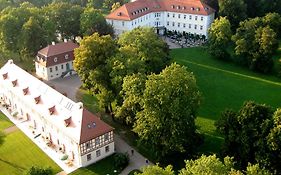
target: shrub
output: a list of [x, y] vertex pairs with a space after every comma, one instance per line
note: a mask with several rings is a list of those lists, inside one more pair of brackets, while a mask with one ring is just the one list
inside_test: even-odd
[[128, 153], [116, 153], [114, 156], [114, 165], [115, 169], [122, 170], [129, 164], [129, 158]]

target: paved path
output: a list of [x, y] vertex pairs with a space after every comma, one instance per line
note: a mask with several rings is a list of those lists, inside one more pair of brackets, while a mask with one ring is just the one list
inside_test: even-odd
[[6, 134], [12, 133], [13, 132], [19, 129], [18, 128], [18, 127], [14, 125], [14, 126], [9, 127], [3, 130], [5, 131], [2, 131]]
[[[129, 145], [119, 136], [115, 134], [115, 143], [116, 151], [119, 152], [123, 153], [128, 152], [129, 154], [130, 161], [128, 166], [119, 174], [122, 175], [126, 175], [131, 171], [135, 169], [142, 169], [140, 168], [144, 166], [150, 164], [152, 164], [150, 162], [147, 164], [146, 161], [147, 159], [144, 157], [133, 148]], [[53, 80], [46, 82], [47, 84], [55, 86], [56, 90], [62, 93], [67, 93], [67, 96], [74, 101], [76, 101], [76, 93], [79, 88], [80, 88], [81, 84], [79, 77], [75, 75], [76, 76], [65, 77], [67, 78], [61, 78], [54, 80]], [[134, 150], [134, 154], [132, 156], [131, 150]], [[64, 174], [60, 174], [58, 175], [62, 175]], [[59, 172], [62, 173], [64, 172]]]

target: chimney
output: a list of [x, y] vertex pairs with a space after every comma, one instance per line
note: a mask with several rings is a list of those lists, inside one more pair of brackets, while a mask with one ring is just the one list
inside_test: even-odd
[[55, 43], [56, 42], [52, 41], [52, 45], [55, 45]]

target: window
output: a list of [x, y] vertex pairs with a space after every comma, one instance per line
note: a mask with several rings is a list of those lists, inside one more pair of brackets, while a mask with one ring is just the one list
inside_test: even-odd
[[199, 19], [198, 18], [198, 16], [195, 16], [195, 20]]
[[203, 30], [203, 26], [200, 26], [200, 30]]
[[191, 24], [189, 24], [189, 28], [191, 28]]
[[52, 72], [52, 68], [50, 68], [50, 72]]
[[109, 134], [107, 132], [104, 136], [104, 140], [107, 141], [109, 140]]
[[99, 137], [95, 139], [95, 145], [99, 145], [100, 144], [100, 140]]
[[173, 14], [173, 19], [175, 16], [175, 14]]
[[186, 19], [186, 15], [184, 15], [184, 19]]
[[189, 14], [189, 19], [192, 20], [192, 16], [190, 15]]
[[107, 146], [106, 145], [105, 150], [106, 153], [109, 152], [109, 146]]
[[204, 17], [201, 17], [201, 21], [203, 21]]
[[55, 70], [58, 71], [58, 67], [56, 66], [55, 65]]
[[88, 154], [87, 157], [87, 161], [90, 161], [91, 159], [91, 154]]
[[194, 29], [197, 29], [197, 25], [196, 26], [195, 24]]
[[183, 26], [185, 29], [186, 26], [184, 22]]
[[178, 14], [178, 18], [180, 18], [180, 14]]
[[122, 26], [124, 26], [124, 21], [122, 21]]
[[169, 17], [169, 13], [167, 13], [167, 17]]
[[57, 57], [55, 57], [54, 60], [54, 62], [57, 62]]
[[86, 149], [89, 149], [90, 147], [90, 143], [86, 143]]
[[169, 26], [169, 21], [167, 21], [167, 26]]
[[65, 56], [65, 59], [68, 59], [69, 57], [69, 55], [67, 53]]
[[101, 154], [100, 150], [97, 150], [96, 153], [96, 157], [99, 157]]
[[61, 69], [64, 69], [64, 65], [61, 65]]
[[174, 24], [176, 23], [172, 22], [172, 26], [176, 25]]
[[178, 27], [180, 27], [180, 23], [178, 23]]

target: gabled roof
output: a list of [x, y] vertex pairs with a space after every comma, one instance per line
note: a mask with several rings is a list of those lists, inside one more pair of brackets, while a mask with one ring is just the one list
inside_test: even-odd
[[211, 7], [204, 3], [199, 0], [139, 0], [132, 2], [124, 4], [124, 5], [117, 9], [113, 12], [106, 16], [107, 19], [122, 20], [133, 20], [137, 18], [152, 12], [158, 12], [165, 11], [181, 13], [192, 14], [205, 15], [209, 15], [215, 12], [215, 10], [211, 8]]
[[58, 43], [54, 45], [48, 45], [48, 46], [44, 48], [39, 51], [38, 52], [38, 53], [47, 57], [48, 57], [61, 54], [64, 53], [72, 51], [76, 48], [80, 47], [79, 46], [71, 41], [67, 41], [69, 42], [64, 42]]
[[103, 121], [93, 114], [86, 109], [83, 109], [83, 114], [81, 132], [80, 139], [80, 143], [83, 143], [90, 140], [102, 135], [103, 134], [113, 130], [113, 128], [105, 123]]
[[[27, 105], [34, 109], [50, 123], [57, 128], [63, 133], [77, 143], [80, 144], [113, 130], [113, 128], [106, 124], [101, 120], [93, 114], [83, 108], [83, 104], [80, 102], [76, 103], [43, 82], [39, 80], [13, 63], [10, 59], [0, 70], [0, 75], [6, 75], [6, 78], [1, 76], [0, 80], [0, 84], [5, 86], [10, 90]], [[12, 86], [14, 85], [10, 82], [16, 79], [17, 81], [17, 86]], [[95, 123], [95, 127], [91, 128], [88, 127], [88, 124], [92, 124]], [[29, 91], [25, 95], [24, 91]], [[0, 87], [0, 93], [2, 90]]]

